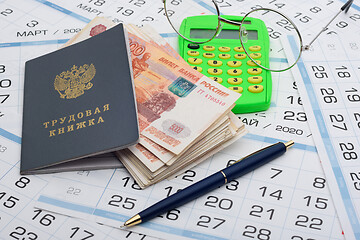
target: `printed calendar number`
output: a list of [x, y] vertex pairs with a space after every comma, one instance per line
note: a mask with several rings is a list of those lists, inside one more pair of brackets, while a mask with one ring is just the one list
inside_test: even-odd
[[134, 5], [134, 6], [141, 7], [145, 5], [146, 3], [146, 1], [144, 0], [131, 0], [128, 2]]
[[252, 209], [249, 213], [250, 216], [252, 216], [260, 218], [266, 218], [270, 220], [272, 220], [274, 215], [275, 209], [271, 208], [269, 209], [265, 209], [260, 205], [254, 205], [250, 208]]
[[324, 66], [320, 65], [318, 66], [311, 66], [311, 68], [313, 72], [315, 77], [319, 79], [328, 78], [328, 75], [326, 70]]
[[322, 100], [327, 104], [337, 103], [338, 101], [336, 95], [335, 97], [335, 92], [333, 88], [329, 87], [327, 88], [320, 88], [321, 96], [322, 94], [323, 98]]
[[[5, 153], [5, 152], [7, 149], [7, 147], [3, 145], [0, 145], [0, 153]], [[0, 113], [1, 115], [1, 111]]]
[[69, 187], [66, 193], [68, 194], [75, 195], [79, 195], [81, 193], [81, 189], [76, 188], [72, 187]]
[[118, 208], [121, 207], [125, 209], [130, 210], [134, 208], [137, 200], [133, 198], [127, 197], [123, 197], [119, 195], [116, 194], [111, 196], [111, 200], [108, 203], [108, 205], [113, 206]]
[[295, 105], [296, 104], [302, 106], [302, 104], [301, 97], [297, 96], [289, 96], [285, 99], [289, 99], [291, 105]]
[[175, 190], [172, 186], [168, 186], [163, 189], [167, 190], [167, 197], [168, 197], [173, 194], [182, 190], [183, 189], [177, 189]]
[[288, 110], [289, 111], [284, 111], [284, 115], [283, 119], [286, 120], [293, 121], [306, 122], [307, 120], [306, 113], [302, 111], [298, 112], [296, 112]]
[[295, 235], [297, 236], [293, 236], [292, 235], [291, 240], [315, 240], [317, 239], [309, 238], [304, 238], [300, 236], [299, 236]]
[[263, 186], [258, 189], [262, 192], [261, 195], [262, 197], [266, 197], [269, 196], [275, 198], [276, 200], [280, 200], [284, 197], [282, 195], [283, 191], [281, 189], [273, 191], [274, 190], [269, 190], [268, 187], [264, 186]]
[[230, 191], [235, 191], [239, 189], [239, 185], [240, 185], [239, 181], [234, 179], [234, 180], [229, 181], [225, 186], [226, 189]]
[[346, 90], [345, 89], [346, 96], [348, 101], [353, 103], [354, 102], [360, 102], [360, 96], [357, 89], [353, 87], [353, 88]]
[[37, 209], [34, 210], [35, 215], [33, 216], [31, 220], [39, 222], [42, 225], [46, 227], [50, 226], [56, 218], [54, 217], [56, 216], [46, 213], [44, 213], [43, 210]]
[[5, 65], [0, 64], [0, 73], [5, 73]]
[[218, 208], [222, 210], [229, 210], [231, 209], [233, 205], [233, 201], [231, 199], [225, 198], [219, 198], [216, 196], [209, 196], [208, 195], [207, 200], [204, 205], [213, 208]]
[[19, 180], [15, 182], [15, 186], [19, 188], [24, 188], [30, 183], [30, 179], [26, 177], [20, 177], [20, 179]]
[[267, 229], [263, 228], [256, 228], [256, 227], [251, 225], [247, 225], [246, 227], [245, 225], [245, 230], [242, 235], [245, 237], [250, 238], [264, 240], [268, 240], [270, 239], [271, 231]]
[[26, 231], [28, 230], [23, 227], [19, 226], [17, 226], [14, 231], [8, 235], [14, 239], [23, 240], [33, 240], [38, 239], [38, 235], [30, 231]]
[[194, 182], [194, 179], [196, 175], [196, 172], [192, 170], [186, 170], [182, 177], [180, 178], [186, 181], [193, 182]]
[[352, 179], [353, 186], [355, 190], [360, 191], [360, 172], [354, 173], [356, 172], [352, 172], [348, 174], [350, 174], [351, 181]]
[[329, 117], [332, 124], [331, 126], [335, 128], [343, 131], [347, 131], [348, 129], [346, 122], [345, 124], [345, 119], [343, 115], [341, 114], [330, 114]]
[[10, 196], [5, 192], [0, 192], [0, 200], [2, 200], [2, 205], [6, 208], [10, 209], [16, 206], [16, 205], [19, 201], [20, 199], [11, 195]]
[[340, 142], [339, 145], [340, 151], [341, 149], [343, 159], [345, 159], [347, 161], [353, 161], [358, 159], [358, 154], [356, 153], [360, 151], [356, 150], [354, 144], [350, 142], [344, 143], [345, 142]]
[[102, 6], [107, 2], [104, 0], [89, 0], [89, 3], [91, 3], [95, 5], [96, 6]]
[[12, 9], [8, 8], [5, 9], [1, 11], [0, 10], [0, 15], [7, 17], [8, 16], [14, 12]]
[[157, 217], [161, 218], [164, 218], [168, 220], [175, 221], [179, 219], [179, 216], [181, 212], [179, 212], [181, 211], [177, 209], [173, 209], [169, 211], [164, 215], [160, 215]]
[[[147, 236], [148, 235], [146, 235], [139, 233], [135, 233], [131, 231], [129, 231], [125, 237], [127, 239], [132, 239], [141, 240], [145, 240]], [[135, 236], [134, 238], [132, 237]]]
[[298, 219], [295, 223], [296, 226], [313, 229], [317, 230], [321, 230], [321, 225], [323, 224], [323, 220], [319, 218], [313, 217], [315, 218], [309, 218], [308, 216], [304, 215], [298, 215], [297, 218]]
[[350, 72], [349, 72], [347, 67], [346, 66], [342, 66], [340, 67], [336, 67], [335, 69], [338, 77], [341, 78], [350, 78], [351, 76]]
[[326, 179], [321, 177], [315, 177], [313, 183], [313, 187], [321, 189], [325, 188]]
[[199, 222], [198, 220], [197, 225], [198, 226], [206, 228], [215, 229], [222, 225], [222, 224], [226, 222], [226, 220], [221, 218], [213, 217], [213, 218], [209, 216], [203, 215], [202, 214], [199, 218]]
[[318, 209], [326, 209], [328, 205], [328, 199], [319, 197], [314, 197], [309, 195], [302, 198], [305, 200], [307, 208], [308, 207], [314, 207]]
[[134, 190], [141, 190], [140, 186], [130, 177], [129, 176], [127, 177], [122, 178], [123, 182], [124, 181], [123, 187], [129, 187]]
[[70, 229], [74, 232], [70, 235], [70, 239], [79, 239], [84, 240], [92, 238], [96, 235], [91, 232], [85, 229], [83, 229], [79, 227], [74, 227]]
[[354, 118], [357, 123], [357, 126], [360, 130], [360, 113], [357, 113], [357, 112], [353, 114]]

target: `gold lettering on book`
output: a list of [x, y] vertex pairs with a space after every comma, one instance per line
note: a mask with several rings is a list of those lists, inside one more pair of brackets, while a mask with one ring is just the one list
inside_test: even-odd
[[73, 114], [49, 121], [43, 123], [44, 128], [49, 129], [49, 137], [52, 137], [74, 131], [97, 125], [101, 123], [105, 122], [103, 116], [97, 115], [110, 110], [110, 104], [106, 104], [101, 107], [97, 107], [93, 110], [89, 109], [84, 111]]
[[70, 70], [64, 71], [55, 77], [54, 83], [54, 87], [56, 91], [60, 94], [60, 98], [65, 99], [73, 99], [78, 97], [84, 94], [86, 89], [87, 91], [93, 87], [91, 80], [95, 77], [96, 71], [94, 64], [89, 65], [85, 64], [82, 66], [78, 67], [74, 65]]

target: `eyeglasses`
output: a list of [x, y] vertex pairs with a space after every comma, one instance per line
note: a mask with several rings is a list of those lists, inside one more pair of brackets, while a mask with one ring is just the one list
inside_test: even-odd
[[[236, 48], [240, 55], [245, 54], [255, 64], [263, 69], [275, 72], [280, 72], [288, 70], [296, 65], [301, 56], [302, 52], [310, 49], [311, 45], [323, 32], [327, 30], [331, 22], [344, 10], [346, 14], [354, 0], [349, 0], [342, 6], [340, 10], [321, 30], [307, 45], [303, 45], [303, 41], [300, 31], [293, 21], [284, 14], [274, 9], [268, 8], [256, 8], [241, 17], [235, 15], [229, 16], [222, 16], [218, 5], [215, 0], [196, 1], [184, 0], [180, 1], [176, 0], [163, 0], [164, 6], [165, 14], [171, 26], [180, 37], [192, 43], [199, 44], [207, 43], [215, 39], [226, 39], [239, 40], [240, 45]], [[295, 49], [299, 49], [294, 61], [290, 62], [284, 58], [272, 57], [277, 55], [271, 51], [271, 45], [278, 39], [289, 35], [293, 35], [295, 39]], [[202, 9], [205, 8], [212, 12], [212, 16], [207, 17], [205, 22], [191, 22], [197, 26], [185, 34], [183, 30], [187, 27], [185, 23], [174, 15], [173, 9], [181, 5], [183, 11], [181, 14], [189, 18], [198, 16]], [[256, 42], [261, 42], [265, 44], [270, 41], [269, 56], [270, 61], [262, 61], [261, 54], [255, 54], [249, 50]], [[299, 14], [295, 16], [300, 22], [305, 23], [310, 22], [311, 18], [307, 16]], [[321, 11], [314, 8], [313, 11]]]

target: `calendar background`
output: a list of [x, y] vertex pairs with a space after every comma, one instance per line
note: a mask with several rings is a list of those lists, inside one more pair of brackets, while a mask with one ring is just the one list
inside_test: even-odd
[[[191, 217], [187, 224], [188, 230], [197, 233], [199, 238], [205, 238], [204, 232], [215, 238], [227, 238], [240, 236], [244, 238], [269, 239], [287, 238], [291, 239], [343, 239], [341, 230], [328, 189], [328, 184], [322, 170], [307, 123], [307, 118], [291, 74], [273, 75], [273, 94], [271, 108], [265, 112], [239, 116], [247, 126], [251, 133], [232, 146], [195, 169], [195, 173], [189, 172], [170, 182], [165, 181], [156, 186], [155, 192], [146, 199], [137, 198], [137, 190], [133, 189], [131, 179], [124, 188], [128, 175], [122, 170], [67, 173], [55, 175], [56, 181], [51, 180], [52, 175], [30, 176], [19, 176], [19, 168], [21, 121], [14, 123], [13, 119], [21, 119], [22, 103], [23, 67], [26, 60], [54, 50], [77, 32], [95, 16], [110, 16], [116, 21], [131, 22], [139, 25], [150, 24], [154, 27], [171, 43], [176, 46], [176, 36], [166, 23], [161, 1], [117, 1], [105, 0], [101, 6], [97, 6], [93, 0], [80, 1], [0, 0], [0, 26], [2, 30], [0, 37], [0, 136], [0, 239], [110, 239], [114, 238], [139, 239], [151, 239], [147, 232], [164, 239], [166, 235], [162, 226], [172, 229], [177, 222], [167, 218], [176, 216], [171, 214], [155, 221], [161, 230], [152, 231], [145, 225], [136, 229], [139, 233], [128, 232], [57, 214], [34, 209], [35, 200], [42, 196], [49, 197], [54, 193], [45, 189], [55, 190], [50, 185], [65, 191], [56, 193], [58, 199], [79, 203], [75, 185], [81, 186], [82, 193], [99, 188], [108, 195], [89, 195], [99, 203], [88, 205], [104, 208], [116, 213], [122, 211], [119, 197], [112, 197], [124, 192], [142, 204], [148, 204], [164, 197], [168, 194], [224, 167], [228, 160], [240, 158], [250, 152], [279, 140], [284, 141], [291, 139], [298, 143], [294, 149], [285, 156], [239, 180], [238, 194], [231, 194], [231, 184], [209, 194], [179, 209], [179, 221], [185, 221], [191, 210]], [[218, 0], [221, 10], [225, 14], [247, 11], [260, 6], [277, 8], [296, 20], [306, 39], [321, 29], [323, 22], [336, 13], [344, 1], [302, 1], [301, 6], [295, 1], [259, 1], [254, 4], [251, 0], [239, 1], [224, 1]], [[359, 8], [355, 3], [348, 15], [339, 17], [327, 33], [331, 34], [346, 31], [359, 36]], [[206, 12], [206, 5], [201, 5], [199, 1], [189, 1], [190, 6], [195, 6], [202, 12]], [[78, 7], [80, 4], [92, 6], [99, 12], [88, 12]], [[128, 217], [145, 205], [135, 204], [137, 208], [121, 214]], [[102, 179], [102, 183], [94, 182], [84, 185], [89, 179]], [[220, 232], [222, 227], [227, 227], [224, 236], [211, 232]], [[80, 216], [81, 211], [70, 211], [70, 215]], [[185, 237], [189, 236], [180, 231], [177, 237]], [[174, 14], [181, 17], [181, 11], [176, 9]], [[236, 212], [236, 218], [226, 211]], [[221, 221], [225, 218], [225, 222], [215, 228]], [[279, 195], [281, 189], [281, 199], [277, 199]], [[290, 133], [294, 131], [302, 135]], [[218, 205], [222, 199], [222, 206]]]

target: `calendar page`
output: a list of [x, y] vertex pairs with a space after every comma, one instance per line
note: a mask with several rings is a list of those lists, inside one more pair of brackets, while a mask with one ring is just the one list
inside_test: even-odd
[[[329, 183], [323, 174], [311, 133], [308, 127], [307, 118], [291, 74], [274, 74], [272, 103], [269, 111], [239, 116], [252, 133], [231, 148], [218, 154], [199, 167], [170, 181], [166, 181], [153, 190], [156, 196], [149, 194], [146, 201], [139, 194], [136, 185], [122, 169], [103, 171], [65, 173], [54, 175], [64, 193], [59, 193], [60, 201], [46, 205], [61, 209], [61, 214], [34, 208], [35, 202], [42, 197], [56, 197], [40, 193], [50, 184], [54, 186], [53, 175], [30, 176], [19, 176], [21, 123], [24, 62], [29, 59], [54, 50], [79, 31], [95, 16], [106, 16], [117, 22], [128, 22], [143, 26], [149, 23], [176, 48], [177, 36], [166, 22], [162, 1], [142, 0], [117, 1], [113, 0], [0, 0], [0, 122], [0, 239], [128, 239], [133, 240], [154, 239], [147, 232], [160, 238], [167, 236], [167, 231], [175, 231], [172, 238], [258, 239], [342, 239], [343, 235], [328, 188]], [[224, 167], [229, 160], [234, 160], [271, 143], [291, 140], [298, 144], [281, 158], [266, 166], [190, 204], [164, 215], [156, 220], [155, 230], [149, 229], [149, 225], [127, 231], [94, 223], [99, 220], [119, 226], [118, 216], [128, 217], [147, 204], [152, 203]], [[296, 22], [305, 39], [309, 39], [320, 30], [324, 23], [337, 12], [346, 0], [304, 0], [299, 5], [298, 1], [262, 0], [219, 0], [218, 3], [223, 14], [240, 14], [259, 7], [271, 7], [287, 14]], [[93, 195], [101, 202], [89, 205], [103, 208], [112, 214], [105, 217], [86, 213], [86, 220], [78, 220], [84, 213], [68, 206], [59, 208], [58, 204], [62, 201], [67, 205], [78, 192], [75, 183], [81, 184], [81, 195], [89, 189], [102, 188], [104, 195]], [[325, 36], [348, 32], [359, 36], [360, 9], [356, 1], [347, 15], [340, 15], [327, 31]], [[209, 13], [209, 7], [200, 0], [189, 0], [189, 4], [203, 14]], [[172, 15], [181, 19], [184, 1], [173, 0]], [[223, 236], [216, 234], [224, 228], [233, 230]], [[179, 227], [188, 218], [190, 219], [185, 228]], [[94, 176], [104, 177], [99, 184]], [[80, 206], [77, 199], [72, 206]], [[63, 216], [65, 212], [76, 218]], [[128, 196], [120, 195], [124, 191]]]
[[[332, 38], [322, 39], [314, 43], [310, 50], [303, 53], [302, 58], [293, 72], [298, 84], [310, 125], [325, 173], [345, 235], [349, 239], [360, 239], [360, 131], [360, 42], [349, 34], [347, 39]], [[294, 50], [293, 38], [289, 37], [289, 49]]]
[[[171, 180], [165, 180], [144, 190], [140, 189], [125, 169], [86, 172], [80, 176], [76, 173], [68, 173], [56, 174], [39, 196], [35, 207], [101, 223], [115, 227], [119, 227], [130, 217], [150, 205], [219, 170], [246, 155], [270, 144], [291, 139], [296, 142], [295, 147], [278, 159], [239, 179], [234, 180], [215, 191], [209, 193], [185, 205], [172, 210], [150, 221], [131, 228], [130, 230], [165, 239], [237, 239], [241, 238], [272, 239], [307, 239], [316, 236], [316, 239], [342, 239], [342, 233], [321, 167], [301, 103], [291, 74], [291, 72], [273, 74], [274, 92], [272, 107], [273, 115], [270, 111], [266, 115], [259, 113], [238, 116], [247, 124], [250, 132], [243, 138], [198, 166]], [[284, 57], [279, 50], [282, 46], [277, 46], [278, 58]]]

